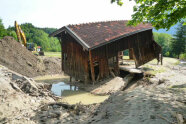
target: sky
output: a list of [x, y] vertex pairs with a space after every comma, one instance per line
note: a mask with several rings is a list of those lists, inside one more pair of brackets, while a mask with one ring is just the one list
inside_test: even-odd
[[131, 19], [131, 16], [133, 12], [133, 6], [135, 3], [131, 1], [131, 3], [127, 0], [124, 2], [123, 6], [119, 6], [115, 3], [111, 4], [110, 0], [0, 0], [0, 17], [3, 21], [5, 28], [8, 28], [8, 26], [13, 26], [15, 19], [19, 24], [26, 23], [32, 23], [34, 26], [39, 27], [45, 27], [60, 28], [64, 26], [64, 25], [73, 24], [102, 21], [119, 20], [127, 20]]

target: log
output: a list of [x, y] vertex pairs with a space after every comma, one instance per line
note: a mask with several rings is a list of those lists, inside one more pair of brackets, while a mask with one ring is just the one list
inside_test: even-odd
[[110, 71], [110, 75], [111, 73], [112, 77], [116, 77], [113, 71], [111, 69]]
[[119, 66], [119, 69], [125, 71], [130, 72], [128, 73], [136, 74], [134, 73], [139, 74], [143, 73], [141, 70], [133, 68], [129, 68], [121, 66]]

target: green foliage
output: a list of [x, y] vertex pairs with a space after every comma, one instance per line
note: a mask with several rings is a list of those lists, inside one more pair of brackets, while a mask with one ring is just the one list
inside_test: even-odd
[[170, 52], [169, 51], [165, 53], [165, 56], [168, 56], [166, 57], [170, 56]]
[[55, 28], [37, 28], [40, 29], [47, 33], [48, 34], [50, 34], [58, 29]]
[[170, 56], [171, 44], [172, 36], [168, 34], [164, 33], [159, 33], [153, 32], [154, 40], [162, 47], [163, 51], [163, 55], [166, 56]]
[[123, 4], [122, 0], [111, 0], [111, 3], [117, 2], [118, 5], [122, 6]]
[[17, 40], [17, 36], [15, 31], [8, 31], [7, 29], [7, 34], [8, 36], [12, 36], [15, 40]]
[[185, 53], [186, 51], [186, 25], [183, 25], [183, 21], [178, 27], [177, 30], [176, 34], [175, 34], [173, 39], [172, 40], [171, 47], [172, 49], [172, 53], [176, 55], [179, 60], [179, 57], [181, 53]]
[[[24, 32], [26, 36], [27, 42], [29, 43], [33, 43], [37, 46], [41, 46], [42, 47], [44, 51], [48, 51], [57, 52], [61, 51], [61, 47], [58, 39], [57, 38], [49, 37], [48, 38], [49, 33], [50, 33], [56, 30], [57, 29], [51, 28], [38, 28], [34, 26], [30, 23], [23, 23], [25, 24], [21, 24], [21, 27]], [[15, 31], [15, 28], [14, 27], [10, 27], [8, 28], [9, 32], [11, 32]]]
[[128, 50], [124, 50], [124, 53], [123, 51], [124, 56], [129, 56], [129, 50], [127, 49]]
[[[136, 25], [142, 22], [148, 22], [152, 24], [156, 29], [164, 28], [169, 29], [170, 27], [178, 22], [181, 22], [181, 20], [186, 18], [186, 1], [184, 0], [135, 0], [136, 4], [137, 5], [133, 7], [134, 14], [132, 16], [132, 20], [127, 24], [132, 25]], [[122, 4], [122, 0], [111, 0], [112, 4], [113, 2], [117, 2], [117, 4], [121, 6]], [[186, 23], [186, 22], [184, 23], [185, 25]]]
[[180, 54], [180, 59], [182, 59], [186, 60], [186, 53], [182, 53], [184, 54]]
[[3, 22], [2, 24], [2, 19], [0, 19], [0, 39], [7, 35], [7, 32], [5, 28], [4, 27]]

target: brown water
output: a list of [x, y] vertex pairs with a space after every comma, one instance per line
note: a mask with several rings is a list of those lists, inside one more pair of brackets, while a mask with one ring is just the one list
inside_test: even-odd
[[102, 96], [96, 95], [94, 95], [88, 92], [81, 90], [76, 86], [70, 85], [63, 82], [60, 82], [56, 84], [53, 84], [51, 90], [55, 95], [61, 96], [64, 98], [60, 101], [65, 102], [67, 102], [69, 104], [73, 104], [80, 103], [80, 102], [85, 105], [96, 103], [100, 103], [105, 101], [109, 96], [109, 95]]

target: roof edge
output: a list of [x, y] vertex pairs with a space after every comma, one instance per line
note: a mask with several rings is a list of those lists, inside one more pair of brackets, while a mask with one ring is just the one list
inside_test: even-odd
[[75, 40], [77, 40], [80, 45], [81, 45], [87, 50], [91, 47], [83, 41], [80, 37], [67, 26], [65, 26], [61, 28], [54, 32], [50, 34], [49, 33], [49, 37], [58, 37], [56, 36], [64, 31], [68, 32]]
[[49, 37], [57, 37], [55, 36], [62, 32], [64, 31], [64, 27], [61, 28], [49, 34]]
[[150, 28], [148, 28], [136, 31], [132, 32], [128, 34], [123, 35], [116, 38], [108, 41], [109, 42], [105, 42], [91, 48], [89, 49], [92, 50], [96, 48], [100, 47], [106, 44], [111, 43], [115, 41], [123, 38], [134, 34], [148, 30], [150, 30], [154, 28], [152, 27]]
[[86, 43], [73, 31], [67, 26], [63, 26], [68, 30], [67, 33], [69, 30], [69, 34], [73, 35], [71, 36], [73, 37], [83, 46], [87, 49], [87, 50], [91, 47]]

